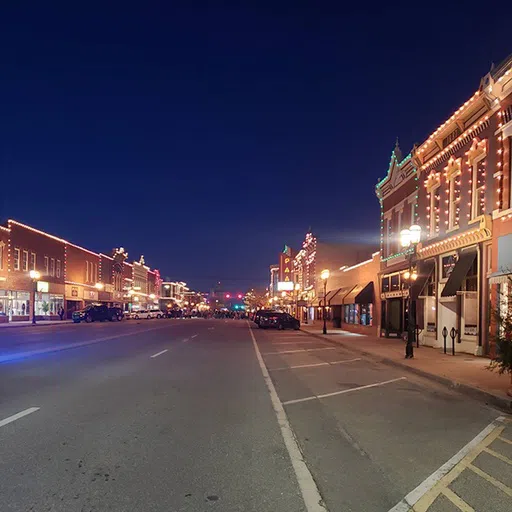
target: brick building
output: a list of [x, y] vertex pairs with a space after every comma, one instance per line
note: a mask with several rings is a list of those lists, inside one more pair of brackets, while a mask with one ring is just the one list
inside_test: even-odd
[[[69, 319], [73, 311], [81, 308], [90, 303], [102, 302], [127, 307], [133, 298], [127, 292], [133, 288], [133, 265], [126, 263], [127, 254], [122, 248], [114, 250], [111, 256], [84, 248], [63, 239], [31, 227], [14, 220], [9, 220], [5, 226], [0, 226], [0, 322], [29, 320], [34, 310], [38, 319], [58, 319], [58, 312], [63, 307]], [[161, 279], [158, 271], [141, 264], [144, 276], [144, 304], [154, 306], [158, 301]], [[38, 271], [41, 277], [34, 283], [29, 274], [31, 270]]]

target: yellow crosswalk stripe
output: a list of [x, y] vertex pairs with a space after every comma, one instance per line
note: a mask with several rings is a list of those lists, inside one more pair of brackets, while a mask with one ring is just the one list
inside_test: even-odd
[[512, 459], [509, 458], [489, 448], [486, 448], [482, 451], [486, 452], [495, 457], [510, 465], [512, 465]]
[[493, 477], [472, 464], [468, 464], [468, 469], [470, 469], [493, 485], [501, 490], [508, 495], [512, 497], [512, 489]]
[[456, 494], [452, 490], [448, 488], [443, 489], [441, 493], [463, 512], [477, 512], [471, 506]]

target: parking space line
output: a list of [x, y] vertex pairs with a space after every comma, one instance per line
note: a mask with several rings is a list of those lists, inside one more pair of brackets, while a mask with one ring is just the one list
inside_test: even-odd
[[505, 438], [501, 436], [498, 436], [498, 439], [504, 442], [512, 445], [512, 440]]
[[478, 475], [502, 491], [509, 496], [512, 497], [512, 489], [479, 468], [470, 463], [467, 468], [470, 469]]
[[291, 461], [307, 512], [328, 512], [323, 504], [323, 500], [315, 481], [305, 461], [284, 409], [261, 354], [255, 338], [253, 330], [247, 322], [251, 336], [253, 345], [261, 371], [269, 392], [272, 404], [283, 439]]
[[167, 349], [163, 350], [162, 351], [157, 353], [150, 356], [151, 358], [155, 358], [167, 352], [169, 350]]
[[21, 418], [37, 411], [41, 408], [38, 407], [32, 407], [22, 411], [0, 421], [0, 427], [2, 427], [17, 420]]
[[361, 358], [354, 358], [354, 359], [338, 361], [329, 362], [325, 362], [309, 364], [290, 366], [286, 367], [274, 368], [269, 369], [269, 371], [275, 371], [295, 369], [302, 368], [314, 367], [323, 366], [327, 366], [346, 363], [357, 361], [361, 361]]
[[321, 347], [323, 348], [309, 349], [301, 349], [284, 351], [268, 352], [261, 354], [264, 355], [285, 354], [304, 352], [309, 352], [323, 350], [336, 350], [336, 347]]
[[454, 504], [458, 508], [463, 512], [477, 512], [471, 506], [449, 488], [445, 488], [441, 493]]
[[402, 377], [398, 378], [385, 381], [367, 385], [347, 389], [325, 394], [317, 395], [312, 396], [298, 399], [291, 400], [283, 402], [283, 405], [288, 405], [308, 401], [317, 399], [321, 399], [333, 396], [339, 395], [370, 388], [382, 386], [391, 383], [403, 380], [406, 380], [406, 377]]

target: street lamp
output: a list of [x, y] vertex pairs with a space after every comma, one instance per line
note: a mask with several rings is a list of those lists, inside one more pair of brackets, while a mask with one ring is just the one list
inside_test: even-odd
[[320, 275], [320, 276], [323, 281], [324, 292], [323, 297], [323, 335], [327, 334], [326, 315], [326, 297], [327, 281], [330, 275], [330, 271], [327, 269], [323, 269]]
[[32, 289], [32, 324], [36, 325], [36, 300], [37, 286], [37, 282], [40, 278], [41, 277], [39, 272], [35, 270], [30, 270], [29, 275], [31, 279], [33, 284]]
[[417, 225], [412, 225], [409, 229], [405, 229], [400, 232], [400, 239], [402, 248], [407, 249], [412, 248], [408, 257], [409, 267], [403, 276], [408, 284], [408, 314], [407, 337], [405, 354], [405, 358], [414, 358], [413, 345], [416, 332], [415, 327], [415, 305], [412, 299], [411, 289], [412, 283], [416, 280], [418, 276], [416, 271], [413, 267], [413, 261], [416, 256], [417, 246], [421, 239], [421, 227]]

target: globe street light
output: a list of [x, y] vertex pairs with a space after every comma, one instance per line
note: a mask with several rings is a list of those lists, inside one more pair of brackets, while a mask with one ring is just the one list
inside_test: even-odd
[[39, 272], [35, 270], [30, 270], [29, 275], [29, 276], [32, 281], [32, 324], [36, 325], [36, 300], [37, 286], [37, 282], [40, 278], [41, 277]]
[[327, 334], [326, 315], [326, 295], [327, 281], [330, 276], [330, 271], [327, 269], [323, 269], [320, 275], [320, 276], [323, 281], [324, 292], [323, 297], [323, 335]]
[[418, 277], [417, 272], [413, 267], [413, 261], [416, 257], [417, 251], [417, 246], [421, 239], [421, 227], [417, 225], [412, 225], [409, 229], [405, 229], [400, 232], [400, 240], [402, 248], [407, 249], [412, 248], [408, 255], [409, 269], [402, 275], [407, 282], [408, 294], [408, 315], [407, 336], [405, 358], [414, 358], [413, 345], [416, 332], [415, 317], [415, 301], [412, 300], [411, 288], [412, 284]]

